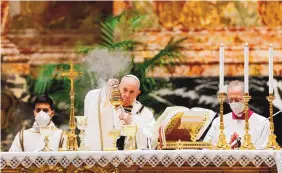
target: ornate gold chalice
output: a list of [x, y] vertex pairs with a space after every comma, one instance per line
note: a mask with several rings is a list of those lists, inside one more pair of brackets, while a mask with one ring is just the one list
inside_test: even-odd
[[122, 128], [123, 133], [128, 137], [128, 139], [129, 145], [128, 150], [135, 150], [136, 148], [135, 143], [135, 139], [137, 132], [138, 128], [137, 125], [123, 125]]
[[41, 150], [44, 151], [53, 151], [48, 148], [49, 141], [49, 138], [53, 133], [55, 129], [55, 127], [53, 126], [40, 126], [40, 134], [44, 137], [44, 141], [45, 145], [43, 149]]
[[108, 131], [108, 135], [113, 141], [113, 147], [111, 148], [106, 148], [103, 150], [110, 151], [114, 151], [118, 150], [116, 146], [117, 139], [121, 136], [120, 135], [121, 131], [115, 128], [112, 128], [114, 129]]
[[85, 139], [84, 141], [85, 134], [85, 130], [87, 127], [87, 118], [89, 117], [83, 116], [75, 116], [75, 117], [77, 121], [77, 127], [80, 131], [79, 138], [80, 136], [80, 148], [79, 146], [78, 150], [83, 151], [89, 150], [88, 149], [85, 145]]

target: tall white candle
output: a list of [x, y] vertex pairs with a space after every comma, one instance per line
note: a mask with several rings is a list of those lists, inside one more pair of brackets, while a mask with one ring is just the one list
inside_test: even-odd
[[269, 51], [269, 93], [272, 94], [273, 92], [273, 49], [272, 44], [270, 44]]
[[248, 44], [247, 42], [244, 48], [244, 93], [248, 93], [249, 91], [249, 49]]
[[219, 79], [219, 85], [220, 93], [223, 93], [224, 91], [224, 48], [223, 43], [221, 43], [219, 52], [220, 54], [220, 64]]

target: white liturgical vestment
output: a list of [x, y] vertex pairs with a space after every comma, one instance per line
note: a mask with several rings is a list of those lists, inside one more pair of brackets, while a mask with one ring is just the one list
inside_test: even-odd
[[[123, 123], [123, 121], [119, 120], [118, 115], [113, 113], [113, 107], [109, 100], [109, 96], [106, 92], [105, 88], [100, 89], [95, 89], [88, 92], [85, 98], [84, 107], [84, 115], [88, 117], [88, 125], [85, 132], [85, 145], [91, 150], [104, 150], [108, 148], [113, 148], [113, 141], [108, 135], [109, 130], [112, 130], [115, 123], [116, 129], [120, 130]], [[144, 132], [144, 126], [155, 122], [155, 120], [152, 113], [149, 109], [145, 107], [140, 111], [142, 104], [135, 100], [132, 106], [133, 106], [131, 113], [132, 114], [133, 124], [135, 124], [139, 127], [136, 135], [136, 139], [137, 149], [143, 149], [147, 148], [147, 136]], [[125, 149], [127, 149], [128, 143], [127, 139], [125, 142]], [[151, 140], [156, 142], [157, 137]], [[120, 135], [123, 135], [122, 131]]]
[[[18, 132], [10, 148], [9, 152], [36, 152], [40, 151], [44, 148], [45, 144], [44, 142], [44, 138], [40, 133], [38, 125], [36, 128], [36, 123], [35, 121], [33, 128]], [[64, 136], [63, 130], [59, 129], [55, 127], [55, 129], [53, 133], [48, 139], [49, 139], [48, 148], [53, 151], [58, 151], [59, 147], [66, 147], [67, 140], [65, 134]], [[51, 126], [55, 126], [53, 122], [52, 122], [48, 125]]]
[[[250, 116], [249, 121], [249, 134], [251, 135], [251, 139], [257, 150], [258, 149], [263, 149], [266, 145], [268, 141], [268, 137], [270, 133], [270, 124], [267, 118], [264, 117], [255, 113], [254, 113]], [[229, 144], [229, 142], [233, 133], [237, 133], [241, 139], [241, 141], [242, 145], [244, 141], [245, 127], [245, 120], [235, 119], [233, 119], [232, 114], [232, 112], [225, 115], [224, 116], [224, 132], [226, 136], [226, 140]], [[220, 133], [219, 126], [220, 122], [219, 121], [219, 117], [217, 117], [214, 121], [209, 131], [205, 137], [204, 141], [211, 141], [213, 145], [216, 145], [218, 141], [219, 131]]]

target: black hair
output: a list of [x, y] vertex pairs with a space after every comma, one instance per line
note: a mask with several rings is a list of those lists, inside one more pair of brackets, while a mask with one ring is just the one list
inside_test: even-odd
[[33, 109], [35, 109], [36, 104], [39, 103], [48, 103], [50, 106], [51, 110], [55, 109], [53, 107], [53, 100], [47, 95], [39, 95], [41, 96], [37, 96], [32, 105]]

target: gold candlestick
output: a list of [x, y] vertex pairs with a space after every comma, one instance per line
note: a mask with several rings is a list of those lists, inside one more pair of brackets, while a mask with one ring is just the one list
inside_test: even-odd
[[76, 123], [75, 125], [74, 107], [74, 101], [75, 97], [74, 84], [74, 80], [77, 76], [82, 75], [82, 72], [77, 72], [73, 67], [73, 63], [70, 63], [70, 70], [69, 68], [68, 72], [64, 72], [61, 74], [63, 77], [65, 76], [69, 78], [71, 83], [70, 96], [71, 103], [70, 108], [70, 115], [69, 126], [70, 132], [66, 134], [68, 134], [68, 136], [67, 149], [72, 151], [76, 151], [78, 147], [77, 141], [77, 137], [75, 133]]
[[223, 102], [225, 101], [226, 97], [227, 96], [223, 93], [221, 93], [216, 97], [219, 99], [220, 103], [220, 127], [219, 125], [220, 133], [218, 139], [217, 146], [216, 144], [218, 150], [219, 149], [230, 149], [230, 148], [227, 142], [226, 141], [226, 137], [224, 133], [224, 129], [223, 112]]
[[267, 99], [269, 102], [270, 121], [270, 133], [268, 138], [268, 142], [265, 148], [265, 149], [269, 149], [280, 150], [280, 146], [278, 144], [276, 140], [276, 135], [274, 134], [274, 130], [273, 113], [273, 101], [275, 98], [273, 94], [269, 94], [269, 97], [268, 95]]
[[244, 93], [243, 100], [244, 98], [245, 111], [244, 109], [245, 115], [245, 129], [244, 140], [243, 144], [240, 148], [240, 150], [252, 150], [256, 149], [254, 145], [251, 140], [251, 135], [249, 133], [249, 117], [248, 113], [250, 112], [248, 112], [249, 106], [248, 108], [248, 103], [251, 98], [248, 93]]

